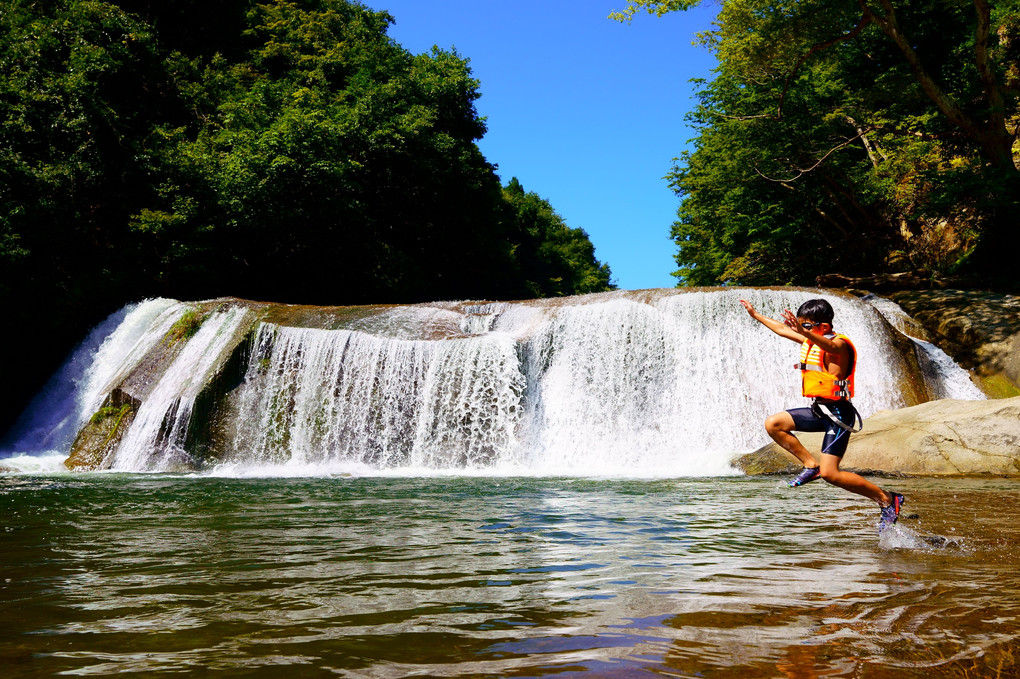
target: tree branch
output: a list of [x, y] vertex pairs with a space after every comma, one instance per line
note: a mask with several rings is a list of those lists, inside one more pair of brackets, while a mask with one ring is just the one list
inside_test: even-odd
[[993, 66], [990, 62], [989, 47], [989, 39], [991, 19], [990, 14], [990, 7], [987, 0], [973, 0], [977, 16], [977, 22], [975, 46], [975, 63], [985, 90], [990, 108], [990, 123], [994, 126], [1005, 125], [1005, 101], [997, 80]]
[[753, 168], [756, 173], [763, 178], [769, 181], [779, 183], [787, 183], [795, 181], [804, 175], [816, 170], [827, 158], [835, 152], [853, 143], [875, 129], [869, 127], [862, 130], [855, 136], [834, 147], [827, 152], [810, 167], [805, 169], [800, 169], [796, 175], [790, 178], [780, 179], [770, 177], [761, 172], [756, 166]]
[[925, 93], [948, 120], [963, 131], [965, 135], [981, 146], [986, 160], [997, 166], [1016, 169], [1011, 150], [1014, 135], [1010, 134], [1005, 125], [1005, 101], [991, 64], [988, 46], [991, 18], [988, 0], [972, 0], [977, 16], [977, 25], [975, 37], [975, 62], [982, 82], [984, 97], [989, 113], [988, 120], [977, 120], [966, 113], [957, 101], [943, 90], [924, 66], [910, 43], [901, 31], [891, 0], [878, 0], [886, 13], [882, 17], [867, 5], [870, 0], [858, 0], [862, 12], [892, 40], [904, 57]]
[[775, 114], [762, 114], [746, 116], [733, 116], [713, 111], [712, 113], [718, 117], [730, 120], [750, 120], [761, 119], [782, 120], [785, 101], [794, 77], [812, 55], [845, 41], [853, 39], [863, 31], [871, 21], [866, 16], [862, 16], [857, 25], [848, 32], [832, 39], [815, 44], [804, 53], [787, 73], [784, 78], [784, 84]]
[[872, 163], [874, 168], [878, 168], [879, 164], [879, 154], [882, 160], [887, 160], [887, 158], [880, 148], [876, 148], [868, 138], [866, 134], [857, 122], [851, 116], [846, 116], [846, 120], [856, 129]]
[[864, 17], [876, 25], [892, 40], [906, 60], [923, 90], [949, 120], [973, 137], [976, 127], [975, 122], [963, 112], [959, 105], [943, 90], [924, 67], [912, 46], [900, 30], [894, 7], [889, 0], [879, 0], [885, 12], [884, 16], [879, 15], [868, 4], [868, 0], [858, 0]]

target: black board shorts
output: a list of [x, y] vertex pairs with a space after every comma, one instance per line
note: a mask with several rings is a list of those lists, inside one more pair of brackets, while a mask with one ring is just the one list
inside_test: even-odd
[[[823, 439], [821, 452], [839, 457], [844, 456], [849, 440], [850, 432], [840, 427], [822, 414], [819, 406], [787, 409], [795, 424], [794, 430], [802, 432], [825, 432]], [[826, 403], [826, 410], [837, 418], [845, 425], [852, 427], [855, 422], [855, 410], [849, 402], [845, 401]]]

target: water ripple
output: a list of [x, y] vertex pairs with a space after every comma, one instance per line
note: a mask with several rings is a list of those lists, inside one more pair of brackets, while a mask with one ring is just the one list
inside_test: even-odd
[[54, 479], [0, 478], [0, 508], [7, 528], [0, 556], [0, 662], [17, 676], [100, 675], [133, 671], [148, 675], [200, 671], [276, 677], [285, 664], [304, 676], [561, 676], [870, 677], [1014, 676], [1018, 670], [1020, 521], [987, 507], [1016, 505], [1020, 487], [1006, 481], [898, 481], [916, 515], [879, 540], [874, 507], [825, 486], [788, 490], [769, 480], [723, 479], [641, 481], [479, 478], [407, 479], [220, 479], [191, 477], [94, 475]]

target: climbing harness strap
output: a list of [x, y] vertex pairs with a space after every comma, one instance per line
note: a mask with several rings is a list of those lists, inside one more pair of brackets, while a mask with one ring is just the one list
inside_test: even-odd
[[[831, 411], [834, 404], [822, 402], [816, 399], [812, 401], [811, 410], [817, 416], [827, 420], [849, 433], [857, 433], [863, 430], [863, 420], [859, 412], [849, 399], [845, 399], [845, 404], [851, 408], [854, 415], [851, 426], [844, 423]], [[856, 428], [853, 427], [853, 421], [860, 425]]]

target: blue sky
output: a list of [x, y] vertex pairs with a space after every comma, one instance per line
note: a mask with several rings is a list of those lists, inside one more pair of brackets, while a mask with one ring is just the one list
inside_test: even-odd
[[615, 280], [623, 290], [674, 286], [674, 247], [668, 232], [680, 202], [663, 178], [694, 135], [683, 119], [693, 104], [691, 78], [710, 78], [715, 61], [705, 49], [691, 44], [696, 32], [710, 28], [715, 6], [658, 18], [641, 13], [629, 25], [608, 19], [609, 12], [625, 7], [624, 0], [363, 0], [373, 9], [389, 11], [397, 21], [388, 33], [412, 53], [428, 52], [434, 44], [468, 58], [474, 75], [480, 82], [479, 114], [487, 118], [488, 132], [478, 145], [505, 183], [515, 175], [526, 189], [546, 198], [569, 226], [585, 228], [596, 247], [596, 256], [611, 266]]

